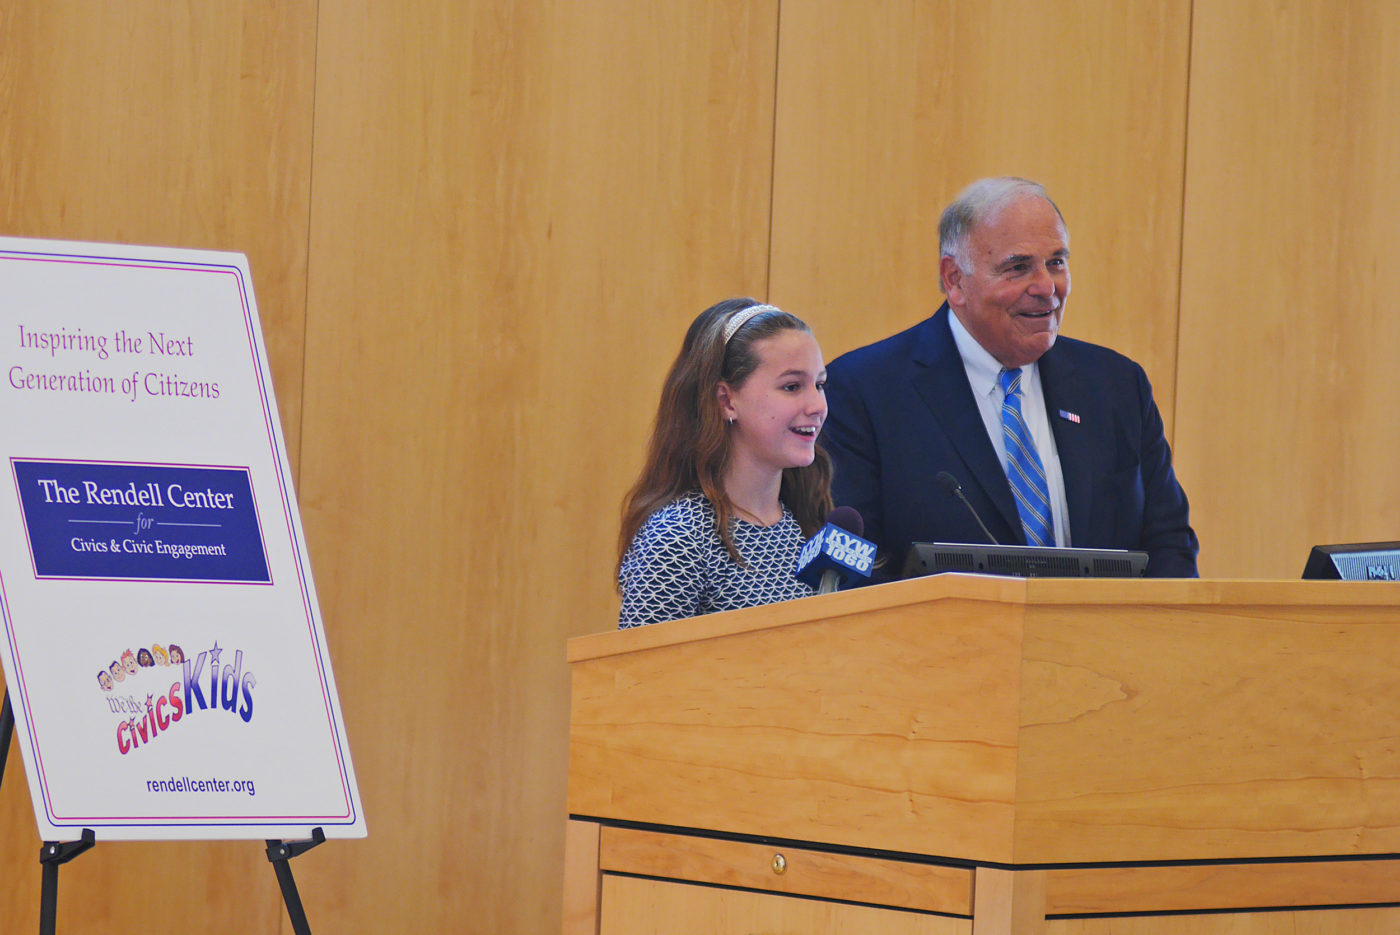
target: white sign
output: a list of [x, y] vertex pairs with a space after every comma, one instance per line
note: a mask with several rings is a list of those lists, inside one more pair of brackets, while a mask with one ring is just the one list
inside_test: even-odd
[[0, 606], [4, 629], [0, 651], [41, 839], [73, 840], [89, 827], [102, 839], [305, 838], [318, 826], [329, 837], [361, 837], [366, 831], [276, 408], [246, 257], [240, 254], [0, 238], [0, 430], [9, 482], [0, 491]]

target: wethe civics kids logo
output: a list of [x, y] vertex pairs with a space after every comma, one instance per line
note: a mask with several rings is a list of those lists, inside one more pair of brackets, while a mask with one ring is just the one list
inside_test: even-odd
[[[129, 648], [96, 674], [98, 685], [108, 696], [106, 700], [111, 712], [122, 716], [116, 725], [115, 736], [118, 749], [123, 756], [151, 743], [178, 724], [187, 723], [197, 712], [222, 711], [238, 716], [244, 723], [251, 723], [254, 711], [253, 691], [257, 684], [255, 675], [244, 667], [243, 650], [234, 650], [232, 662], [226, 662], [229, 653], [216, 642], [211, 649], [189, 659], [180, 645], [142, 647], [134, 652]], [[161, 677], [162, 670], [167, 670], [166, 678]], [[165, 687], [170, 676], [175, 679]]]

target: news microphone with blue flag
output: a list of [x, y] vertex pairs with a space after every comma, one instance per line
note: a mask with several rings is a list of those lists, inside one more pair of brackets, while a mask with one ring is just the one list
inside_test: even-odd
[[829, 514], [827, 523], [804, 545], [799, 555], [794, 573], [796, 578], [821, 594], [830, 593], [861, 578], [869, 578], [874, 563], [876, 546], [862, 538], [863, 520], [858, 511], [848, 506], [839, 506]]

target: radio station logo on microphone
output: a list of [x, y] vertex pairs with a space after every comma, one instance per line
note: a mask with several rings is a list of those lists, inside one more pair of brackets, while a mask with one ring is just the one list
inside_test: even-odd
[[859, 578], [870, 578], [875, 561], [877, 546], [833, 522], [829, 522], [802, 546], [793, 576], [819, 593], [828, 593], [843, 584], [848, 584]]
[[837, 527], [829, 528], [826, 536], [829, 553], [833, 558], [861, 573], [868, 575], [873, 565], [876, 548], [874, 544]]
[[217, 643], [191, 658], [179, 644], [156, 644], [134, 650], [127, 648], [96, 673], [96, 681], [110, 712], [119, 716], [114, 728], [116, 746], [121, 755], [130, 755], [155, 742], [172, 730], [187, 730], [189, 724], [210, 723], [205, 713], [219, 712], [250, 724], [254, 714], [254, 692], [258, 679], [245, 663], [243, 650], [226, 650]]
[[875, 559], [876, 545], [833, 525], [828, 525], [823, 531], [809, 540], [803, 547], [798, 560], [798, 567], [805, 567], [823, 553], [834, 561], [865, 575], [869, 574]]

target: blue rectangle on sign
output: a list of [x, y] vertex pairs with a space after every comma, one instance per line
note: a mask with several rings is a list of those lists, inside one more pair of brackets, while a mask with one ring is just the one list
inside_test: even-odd
[[269, 568], [247, 468], [235, 468], [11, 459], [24, 515], [36, 576], [43, 577], [270, 583]]

